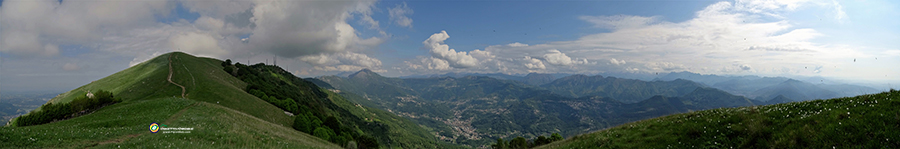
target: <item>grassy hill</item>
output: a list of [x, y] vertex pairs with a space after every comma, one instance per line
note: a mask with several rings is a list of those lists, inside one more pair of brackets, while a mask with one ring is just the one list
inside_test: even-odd
[[555, 142], [537, 148], [733, 148], [896, 148], [900, 147], [900, 120], [900, 98], [900, 91], [892, 90], [888, 92], [853, 97], [806, 101], [763, 106], [714, 109], [666, 116], [624, 124], [604, 130], [575, 136], [563, 141]]
[[[284, 127], [226, 107], [210, 103], [168, 97], [149, 100], [129, 101], [105, 107], [101, 110], [91, 114], [66, 120], [41, 125], [22, 127], [0, 127], [0, 148], [80, 148], [93, 147], [114, 148], [118, 147], [135, 148], [151, 146], [161, 147], [212, 148], [258, 148], [273, 147], [286, 148], [290, 147], [307, 148], [341, 148], [336, 145], [301, 132], [295, 131], [289, 127]], [[165, 134], [148, 132], [148, 126], [151, 122], [155, 122], [167, 125], [171, 127], [182, 127], [195, 128], [191, 133], [173, 133]]]
[[[520, 136], [527, 138], [534, 138], [538, 136], [548, 136], [555, 133], [565, 136], [587, 133], [630, 122], [672, 114], [723, 107], [754, 106], [753, 101], [740, 96], [735, 96], [717, 89], [701, 87], [696, 83], [681, 79], [667, 82], [659, 81], [650, 82], [606, 77], [571, 77], [564, 81], [557, 81], [561, 88], [578, 88], [574, 86], [595, 86], [599, 89], [611, 88], [617, 90], [653, 86], [658, 89], [648, 89], [646, 94], [661, 92], [678, 93], [671, 96], [654, 96], [635, 103], [628, 103], [613, 98], [598, 96], [587, 96], [577, 98], [554, 94], [549, 90], [519, 82], [481, 76], [418, 78], [387, 78], [367, 70], [362, 70], [347, 77], [326, 76], [308, 80], [322, 86], [330, 86], [344, 94], [353, 93], [359, 96], [345, 96], [348, 100], [367, 106], [381, 108], [414, 121], [421, 125], [442, 140], [472, 147], [487, 146], [501, 138], [507, 140]], [[639, 91], [627, 91], [608, 94], [628, 94], [627, 96], [644, 93]], [[613, 85], [597, 85], [589, 82], [612, 82]]]
[[273, 123], [289, 127], [292, 123], [293, 119], [278, 108], [243, 91], [246, 83], [222, 71], [221, 61], [209, 58], [196, 57], [180, 52], [174, 52], [159, 56], [155, 58], [116, 73], [62, 94], [50, 100], [49, 103], [68, 103], [77, 97], [84, 96], [89, 91], [104, 90], [109, 91], [126, 102], [130, 101], [149, 100], [165, 97], [181, 97], [181, 88], [168, 82], [167, 78], [169, 74], [169, 59], [171, 55], [172, 71], [172, 81], [186, 87], [185, 95], [189, 99], [214, 103], [249, 114]]
[[[314, 121], [335, 117], [340, 124], [328, 126], [335, 132], [334, 137], [330, 137], [333, 142], [339, 142], [347, 141], [337, 137], [344, 137], [360, 139], [369, 136], [378, 141], [381, 146], [407, 148], [451, 148], [456, 146], [439, 141], [426, 130], [415, 123], [399, 116], [380, 109], [367, 107], [366, 102], [361, 102], [357, 95], [350, 93], [338, 94], [326, 89], [320, 88], [311, 82], [294, 76], [277, 66], [258, 64], [248, 66], [241, 64], [228, 65], [232, 74], [248, 83], [248, 91], [258, 97], [264, 98], [288, 112], [299, 114], [307, 113], [308, 119], [298, 121]], [[298, 123], [297, 127], [301, 130], [310, 126], [308, 131], [317, 126], [312, 126], [305, 123]], [[324, 122], [321, 126], [329, 125]]]
[[[48, 102], [56, 104], [72, 102], [75, 98], [84, 97], [88, 91], [106, 90], [113, 93], [117, 98], [121, 98], [122, 102], [103, 107], [90, 114], [40, 125], [0, 127], [0, 148], [46, 148], [127, 147], [131, 148], [151, 146], [162, 147], [211, 148], [340, 148], [341, 146], [291, 128], [295, 119], [280, 108], [244, 91], [249, 84], [224, 71], [220, 60], [196, 57], [180, 52], [172, 52], [152, 59], [55, 97]], [[348, 111], [364, 122], [363, 115], [370, 121], [379, 120], [384, 122], [376, 125], [384, 131], [383, 135], [391, 142], [381, 143], [386, 146], [427, 147], [441, 146], [429, 133], [411, 133], [403, 130], [423, 129], [409, 121], [380, 110], [356, 105], [329, 91], [308, 83], [313, 90], [321, 90], [328, 97], [323, 99], [336, 104], [329, 110], [336, 111]], [[177, 128], [194, 128], [190, 133], [149, 133], [148, 126], [153, 122]], [[294, 76], [280, 75], [284, 79]], [[403, 144], [403, 139], [411, 140]], [[172, 84], [168, 79], [171, 74]]]

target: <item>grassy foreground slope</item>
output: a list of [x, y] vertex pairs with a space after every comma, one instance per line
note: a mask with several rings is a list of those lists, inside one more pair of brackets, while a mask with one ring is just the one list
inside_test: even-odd
[[629, 123], [597, 132], [575, 136], [568, 139], [539, 147], [540, 148], [732, 148], [889, 148], [900, 148], [900, 120], [900, 91], [892, 90], [888, 92], [853, 97], [806, 101], [764, 106], [714, 109], [666, 116]]
[[[146, 100], [125, 102], [105, 107], [101, 110], [91, 114], [62, 121], [41, 125], [22, 127], [0, 127], [0, 148], [81, 148], [92, 147], [111, 148], [122, 147], [129, 148], [152, 147], [216, 148], [341, 148], [336, 145], [301, 132], [295, 131], [291, 128], [278, 125], [216, 104], [168, 97]], [[191, 133], [149, 133], [148, 126], [152, 121], [174, 127], [195, 128]]]
[[292, 118], [284, 114], [282, 110], [254, 96], [244, 92], [245, 83], [222, 71], [221, 61], [216, 59], [196, 57], [180, 52], [174, 52], [162, 55], [129, 68], [54, 97], [48, 102], [55, 103], [67, 103], [78, 97], [83, 96], [89, 91], [104, 90], [109, 91], [124, 101], [131, 101], [152, 99], [164, 97], [181, 97], [181, 88], [168, 82], [167, 77], [169, 73], [168, 60], [171, 55], [173, 73], [172, 81], [186, 87], [187, 99], [216, 103], [260, 118], [274, 123], [289, 127], [292, 123]]
[[[95, 146], [115, 147], [124, 146], [140, 147], [149, 146], [238, 148], [340, 148], [326, 141], [292, 129], [293, 119], [278, 108], [242, 90], [247, 84], [222, 71], [221, 61], [208, 58], [200, 58], [179, 52], [165, 54], [55, 97], [49, 102], [54, 103], [66, 103], [77, 97], [84, 96], [87, 91], [106, 90], [121, 98], [123, 102], [104, 107], [91, 114], [41, 125], [22, 127], [0, 127], [0, 148], [81, 148]], [[148, 126], [152, 121], [173, 127], [194, 128], [191, 133], [177, 134], [149, 133]], [[182, 88], [167, 81], [171, 56], [172, 81], [185, 87], [186, 98], [181, 98]]]

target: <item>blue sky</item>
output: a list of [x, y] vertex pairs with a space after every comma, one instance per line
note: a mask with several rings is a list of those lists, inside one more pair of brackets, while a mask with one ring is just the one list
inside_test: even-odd
[[0, 2], [0, 85], [3, 90], [68, 90], [119, 71], [163, 53], [181, 51], [201, 56], [255, 63], [277, 56], [281, 66], [301, 77], [328, 75], [367, 68], [388, 76], [439, 74], [451, 72], [524, 74], [529, 73], [573, 73], [592, 74], [606, 72], [656, 73], [688, 71], [706, 74], [780, 76], [820, 76], [842, 80], [875, 83], [900, 83], [900, 50], [900, 3], [886, 0], [813, 0], [663, 1], [305, 1], [264, 0], [232, 1], [144, 1], [6, 0]]

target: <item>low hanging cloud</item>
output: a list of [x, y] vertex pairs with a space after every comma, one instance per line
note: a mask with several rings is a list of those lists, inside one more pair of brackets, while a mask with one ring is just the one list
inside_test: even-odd
[[550, 64], [557, 65], [562, 65], [569, 66], [575, 64], [584, 64], [589, 62], [585, 59], [575, 59], [571, 58], [564, 53], [560, 52], [559, 50], [553, 49], [547, 51], [549, 52], [542, 57]]
[[747, 71], [748, 71], [752, 69], [752, 67], [750, 65], [746, 64], [741, 64], [737, 66], [742, 70]]
[[508, 46], [513, 47], [526, 47], [529, 45], [527, 44], [520, 43], [518, 42], [514, 42], [516, 43], [512, 43], [508, 44]]
[[546, 69], [546, 68], [542, 61], [538, 59], [534, 58], [532, 58], [527, 56], [523, 59], [525, 60], [524, 66], [529, 69]]
[[610, 63], [616, 65], [621, 65], [626, 64], [626, 61], [624, 60], [618, 60], [614, 58], [610, 58]]
[[193, 32], [189, 32], [176, 35], [169, 40], [169, 45], [170, 43], [172, 49], [175, 49], [189, 53], [201, 56], [216, 57], [221, 57], [228, 53], [218, 45], [218, 42], [215, 38], [208, 34], [199, 33]]
[[382, 66], [382, 62], [378, 59], [372, 58], [364, 54], [349, 52], [342, 52], [344, 53], [321, 54], [317, 55], [303, 56], [298, 59], [302, 61], [313, 65], [315, 69], [323, 71], [357, 71], [364, 68], [371, 69], [378, 69]]

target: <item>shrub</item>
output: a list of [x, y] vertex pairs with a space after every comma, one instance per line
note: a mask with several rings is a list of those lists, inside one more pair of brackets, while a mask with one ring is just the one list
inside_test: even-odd
[[313, 135], [322, 139], [331, 141], [332, 136], [334, 136], [334, 131], [326, 127], [318, 127], [313, 131]]
[[307, 133], [310, 133], [310, 125], [311, 125], [309, 120], [305, 114], [299, 114], [295, 116], [295, 120], [293, 126], [293, 128], [299, 131]]
[[379, 144], [376, 139], [370, 136], [366, 135], [360, 135], [355, 139], [357, 143], [357, 147], [360, 149], [375, 149], [379, 148]]

